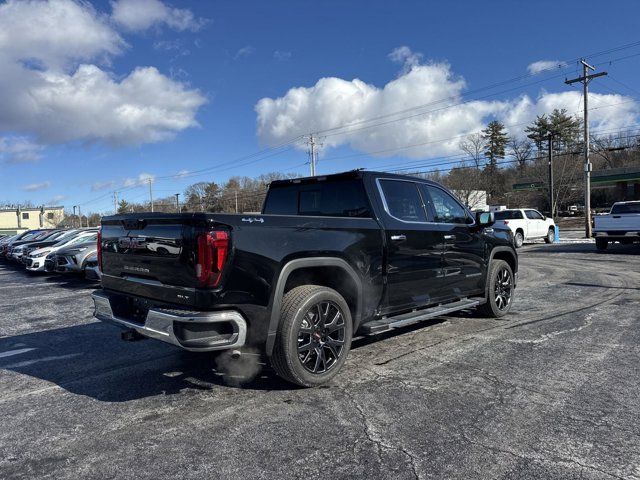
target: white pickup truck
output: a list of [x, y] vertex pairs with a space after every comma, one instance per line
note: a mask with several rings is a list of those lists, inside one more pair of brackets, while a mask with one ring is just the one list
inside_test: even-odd
[[532, 209], [502, 209], [494, 212], [495, 224], [509, 228], [514, 233], [514, 241], [516, 248], [520, 248], [525, 241], [533, 239], [544, 239], [546, 243], [553, 243], [555, 236], [555, 231], [556, 227], [553, 220], [546, 217], [536, 210]]
[[605, 250], [610, 242], [618, 241], [623, 244], [627, 244], [640, 241], [640, 201], [627, 201], [614, 203], [609, 214], [595, 216], [593, 234], [596, 241], [596, 246], [598, 250]]

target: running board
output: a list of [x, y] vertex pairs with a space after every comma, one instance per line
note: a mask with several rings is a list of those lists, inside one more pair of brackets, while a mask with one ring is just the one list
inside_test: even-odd
[[436, 306], [399, 315], [371, 321], [363, 324], [360, 328], [363, 334], [370, 335], [381, 333], [392, 329], [407, 326], [425, 320], [468, 308], [475, 307], [481, 304], [481, 299], [462, 299], [455, 302], [443, 304]]

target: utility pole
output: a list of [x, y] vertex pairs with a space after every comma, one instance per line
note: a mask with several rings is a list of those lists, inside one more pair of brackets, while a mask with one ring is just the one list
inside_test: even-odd
[[113, 192], [114, 204], [114, 214], [117, 214], [118, 210], [118, 192], [116, 191]]
[[236, 189], [235, 192], [235, 213], [238, 213], [238, 193]]
[[583, 67], [583, 76], [569, 80], [565, 80], [566, 84], [571, 85], [578, 82], [583, 84], [584, 114], [584, 155], [585, 207], [585, 237], [590, 239], [592, 235], [590, 197], [592, 164], [589, 161], [589, 134], [588, 111], [588, 85], [593, 78], [607, 75], [607, 71], [594, 74], [588, 74], [589, 70], [596, 70], [582, 58], [581, 63]]
[[149, 188], [149, 192], [150, 204], [151, 212], [154, 212], [154, 207], [152, 189], [152, 178], [148, 178]]
[[81, 211], [81, 207], [82, 206], [78, 205], [78, 211], [80, 227], [81, 229], [83, 226], [82, 215]]
[[76, 227], [76, 210], [77, 206], [74, 205], [73, 208], [73, 227]]
[[175, 195], [176, 199], [176, 208], [178, 213], [181, 213], [181, 210], [179, 201], [179, 197], [180, 193], [176, 193]]
[[549, 196], [551, 217], [555, 222], [554, 205], [554, 190], [553, 167], [553, 135], [549, 133], [548, 140], [548, 164]]
[[316, 176], [316, 165], [317, 157], [316, 146], [318, 146], [312, 132], [308, 137], [307, 145], [309, 145], [309, 151], [308, 149], [311, 176]]

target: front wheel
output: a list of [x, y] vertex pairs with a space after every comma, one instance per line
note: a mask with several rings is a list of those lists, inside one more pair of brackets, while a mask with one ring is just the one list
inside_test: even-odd
[[554, 242], [555, 238], [555, 232], [553, 228], [554, 227], [550, 227], [547, 234], [545, 238], [545, 243], [550, 244]]
[[353, 330], [351, 315], [348, 305], [342, 296], [333, 289], [314, 285], [304, 285], [292, 289], [284, 296], [281, 312], [281, 317], [271, 362], [276, 373], [287, 381], [306, 387], [313, 387], [326, 383], [335, 376], [345, 362], [350, 349]]
[[503, 260], [493, 260], [490, 265], [487, 280], [487, 302], [479, 307], [479, 312], [486, 316], [497, 318], [504, 316], [509, 312], [512, 306], [514, 295], [515, 284], [513, 271], [508, 263]]

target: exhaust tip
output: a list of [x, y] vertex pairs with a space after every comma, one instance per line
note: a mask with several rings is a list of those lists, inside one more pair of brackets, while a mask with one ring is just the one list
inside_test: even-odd
[[232, 350], [230, 355], [232, 360], [238, 360], [241, 356], [242, 354], [240, 350]]

